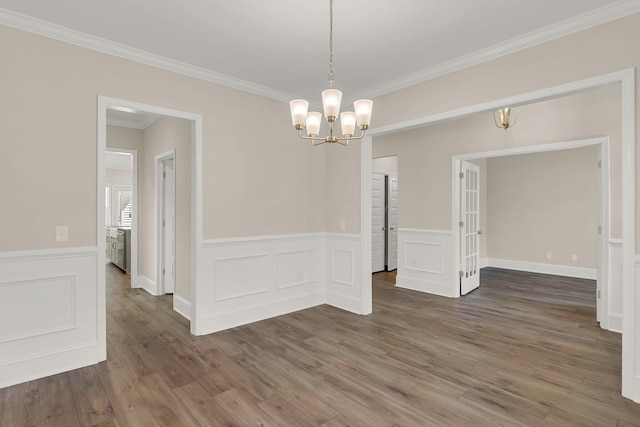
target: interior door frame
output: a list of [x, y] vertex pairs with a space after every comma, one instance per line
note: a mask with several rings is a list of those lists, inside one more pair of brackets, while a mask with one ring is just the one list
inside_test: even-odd
[[[621, 136], [622, 180], [621, 187], [622, 209], [622, 244], [623, 321], [622, 344], [622, 395], [640, 403], [640, 337], [635, 336], [640, 327], [640, 310], [636, 310], [636, 305], [640, 295], [640, 290], [636, 290], [635, 220], [636, 206], [635, 182], [636, 140], [636, 88], [635, 67], [626, 69], [484, 102], [455, 109], [431, 114], [370, 129], [360, 144], [361, 192], [361, 236], [360, 259], [361, 271], [366, 271], [367, 266], [371, 264], [371, 202], [368, 196], [371, 190], [370, 175], [372, 168], [372, 142], [374, 137], [410, 130], [434, 124], [498, 110], [506, 105], [514, 107], [521, 105], [553, 99], [613, 85], [621, 85]], [[360, 314], [368, 314], [372, 313], [372, 280], [370, 275], [362, 274], [360, 284]]]
[[126, 153], [132, 155], [132, 197], [133, 205], [131, 223], [131, 253], [130, 258], [131, 266], [129, 267], [130, 281], [131, 279], [130, 285], [133, 289], [138, 287], [138, 214], [139, 209], [138, 198], [138, 166], [137, 162], [138, 158], [138, 152], [134, 149], [128, 149], [113, 147], [107, 147], [105, 151], [112, 152]]
[[[608, 247], [610, 232], [610, 208], [609, 185], [610, 178], [609, 151], [609, 137], [594, 138], [568, 141], [556, 143], [533, 145], [458, 155], [452, 156], [452, 224], [457, 224], [460, 210], [460, 179], [456, 179], [461, 171], [461, 165], [463, 161], [475, 160], [517, 155], [547, 152], [574, 149], [592, 146], [596, 146], [598, 150], [598, 158], [602, 159], [602, 171], [599, 175], [598, 182], [598, 222], [602, 229], [597, 239], [597, 258], [598, 284], [597, 289], [601, 291], [604, 306], [608, 308], [608, 288], [609, 254]], [[458, 285], [458, 272], [460, 264], [460, 227], [452, 227], [452, 254], [454, 262], [453, 266], [455, 274], [454, 287], [456, 288], [455, 297], [460, 297], [460, 289]], [[600, 323], [603, 329], [608, 329], [608, 322]]]
[[164, 107], [98, 95], [97, 100], [97, 196], [96, 231], [96, 241], [98, 245], [96, 269], [97, 285], [96, 301], [98, 348], [98, 361], [104, 361], [107, 357], [106, 334], [106, 299], [105, 248], [101, 246], [104, 241], [104, 221], [105, 210], [104, 201], [106, 136], [107, 132], [107, 110], [111, 109], [181, 119], [191, 122], [191, 284], [191, 303], [187, 314], [190, 321], [190, 332], [195, 335], [199, 334], [198, 288], [197, 284], [203, 282], [200, 276], [203, 247], [203, 175], [202, 171], [203, 143], [203, 120], [202, 115]]
[[[383, 218], [382, 247], [383, 254], [385, 253], [386, 249], [386, 239], [387, 227], [385, 218], [387, 217], [383, 212]], [[383, 186], [385, 186], [386, 178], [388, 172], [377, 170], [373, 170], [371, 176], [372, 186], [373, 184], [373, 174], [378, 174], [383, 176]], [[368, 270], [374, 273], [386, 271], [386, 264], [383, 255], [382, 264], [382, 269], [380, 270], [373, 271], [373, 258], [372, 261], [371, 266]], [[386, 197], [386, 191], [383, 187], [383, 211]], [[373, 228], [371, 228], [371, 238], [373, 244]], [[372, 201], [373, 199], [372, 192], [369, 196]], [[373, 208], [373, 202], [372, 205]]]
[[[156, 235], [156, 276], [158, 285], [157, 289], [159, 295], [166, 295], [166, 290], [165, 277], [162, 273], [165, 257], [165, 253], [164, 230], [161, 221], [164, 217], [164, 208], [165, 196], [164, 187], [165, 183], [163, 174], [165, 161], [173, 160], [174, 168], [174, 175], [172, 184], [174, 195], [173, 207], [174, 215], [174, 240], [176, 235], [175, 224], [176, 200], [176, 187], [175, 183], [176, 179], [176, 163], [175, 158], [176, 152], [175, 147], [162, 153], [155, 155], [154, 159], [155, 167], [155, 213]], [[174, 259], [174, 269], [176, 264], [176, 255], [174, 251], [173, 257]], [[175, 292], [175, 278], [174, 280], [174, 294]]]

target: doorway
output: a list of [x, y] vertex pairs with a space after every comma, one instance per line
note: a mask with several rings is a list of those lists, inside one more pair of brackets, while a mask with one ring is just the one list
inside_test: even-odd
[[176, 198], [176, 175], [175, 150], [171, 150], [156, 156], [156, 189], [157, 193], [156, 202], [157, 218], [158, 216], [156, 240], [158, 244], [157, 262], [158, 268], [156, 276], [158, 278], [159, 294], [174, 294], [176, 276], [175, 272], [176, 264], [176, 208], [175, 204]]
[[398, 253], [398, 178], [396, 173], [381, 171], [374, 171], [372, 174], [372, 273], [383, 271], [393, 271], [397, 269]]

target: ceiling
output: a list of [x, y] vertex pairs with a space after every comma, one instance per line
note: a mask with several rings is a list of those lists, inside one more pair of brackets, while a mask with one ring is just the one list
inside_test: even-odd
[[[28, 30], [118, 55], [282, 100], [302, 97], [318, 103], [321, 91], [327, 87], [329, 0], [55, 0], [0, 0], [0, 23]], [[342, 90], [346, 99], [373, 97], [523, 48], [640, 11], [640, 0], [367, 0], [334, 0], [334, 51], [335, 87]]]

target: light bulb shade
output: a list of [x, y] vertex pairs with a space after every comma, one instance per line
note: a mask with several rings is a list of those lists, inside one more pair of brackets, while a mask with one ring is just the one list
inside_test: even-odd
[[354, 102], [354, 107], [357, 121], [358, 125], [361, 129], [365, 129], [369, 127], [371, 120], [373, 100], [363, 99]]
[[300, 130], [304, 126], [307, 118], [307, 113], [309, 104], [306, 100], [298, 99], [293, 99], [290, 103], [291, 114], [293, 126]]
[[353, 112], [347, 112], [349, 111], [340, 113], [340, 117], [342, 133], [345, 137], [349, 137], [353, 136], [356, 124], [356, 114]]
[[322, 118], [322, 114], [319, 112], [309, 112], [306, 117], [306, 125], [308, 136], [313, 137], [319, 134]]
[[328, 121], [333, 121], [337, 118], [339, 114], [342, 95], [342, 91], [335, 89], [327, 89], [322, 92], [323, 107], [325, 116]]

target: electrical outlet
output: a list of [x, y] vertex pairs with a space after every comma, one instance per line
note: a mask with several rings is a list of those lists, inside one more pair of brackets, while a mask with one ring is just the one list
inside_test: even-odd
[[346, 228], [346, 221], [343, 219], [341, 219], [340, 222], [340, 230], [344, 231]]
[[571, 255], [571, 261], [573, 262], [577, 262], [578, 260], [578, 256], [576, 254], [572, 254], [574, 255]]
[[546, 258], [547, 260], [551, 260], [552, 258], [552, 252], [548, 251], [546, 253]]

